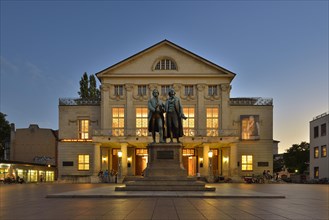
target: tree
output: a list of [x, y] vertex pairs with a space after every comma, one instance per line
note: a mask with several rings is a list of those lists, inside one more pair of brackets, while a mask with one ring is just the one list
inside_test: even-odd
[[5, 143], [9, 141], [10, 137], [11, 128], [9, 123], [5, 118], [7, 115], [0, 112], [0, 159], [4, 159], [4, 151]]
[[85, 72], [81, 78], [80, 83], [80, 90], [78, 93], [81, 99], [100, 99], [100, 90], [97, 88], [95, 76], [90, 74], [89, 79], [87, 73]]
[[80, 98], [87, 99], [89, 98], [89, 91], [88, 93], [89, 82], [87, 73], [85, 72], [81, 78], [80, 83], [80, 91], [78, 93], [80, 96]]
[[288, 169], [289, 172], [295, 172], [297, 169], [298, 173], [304, 173], [307, 169], [309, 161], [309, 157], [310, 147], [309, 143], [305, 142], [301, 142], [301, 144], [293, 144], [291, 148], [288, 149], [286, 153], [284, 153], [283, 157], [285, 165]]

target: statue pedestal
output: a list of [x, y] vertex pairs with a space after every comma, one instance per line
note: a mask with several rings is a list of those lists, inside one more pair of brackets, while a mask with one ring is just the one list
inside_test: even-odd
[[144, 171], [144, 177], [133, 181], [126, 181], [124, 187], [116, 187], [115, 190], [118, 191], [215, 191], [216, 188], [212, 187], [205, 187], [205, 183], [201, 181], [197, 181], [195, 177], [188, 177], [187, 172], [184, 168], [182, 162], [182, 145], [179, 143], [174, 143], [170, 144], [164, 143], [166, 144], [148, 144], [148, 163], [147, 167]]
[[147, 167], [144, 172], [144, 178], [155, 177], [164, 177], [187, 178], [187, 172], [184, 168], [182, 162], [182, 144], [172, 143], [174, 144], [150, 144], [147, 146], [148, 150], [148, 154], [149, 154]]

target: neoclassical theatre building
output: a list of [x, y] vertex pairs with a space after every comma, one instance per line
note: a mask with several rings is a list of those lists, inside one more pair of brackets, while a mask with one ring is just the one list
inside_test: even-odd
[[64, 181], [87, 182], [98, 182], [97, 174], [101, 170], [109, 170], [119, 171], [120, 177], [141, 176], [148, 163], [148, 152], [146, 146], [153, 141], [148, 129], [148, 111], [147, 104], [152, 95], [152, 91], [157, 88], [163, 101], [167, 100], [169, 88], [173, 88], [180, 99], [187, 119], [183, 121], [184, 135], [180, 140], [183, 145], [182, 156], [182, 163], [188, 175], [206, 177], [210, 175], [239, 180], [245, 176], [262, 174], [264, 170], [273, 170], [273, 106], [272, 99], [258, 98], [230, 98], [231, 84], [236, 74], [167, 40], [164, 40], [152, 46], [97, 73], [97, 77], [101, 83], [101, 100], [88, 100], [59, 98], [59, 107], [58, 179]]

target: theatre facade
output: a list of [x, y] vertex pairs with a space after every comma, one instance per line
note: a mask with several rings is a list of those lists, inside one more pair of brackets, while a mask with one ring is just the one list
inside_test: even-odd
[[164, 101], [168, 98], [168, 89], [173, 88], [181, 101], [184, 113], [187, 119], [183, 121], [184, 137], [180, 138], [183, 146], [182, 155], [182, 163], [188, 175], [206, 177], [211, 176], [229, 178], [239, 181], [243, 176], [259, 175], [265, 170], [273, 170], [273, 106], [272, 99], [256, 97], [236, 98], [230, 98], [231, 84], [236, 74], [167, 40], [164, 40], [132, 56], [101, 71], [96, 74], [101, 84], [101, 100], [90, 100], [59, 98], [59, 107], [58, 179], [62, 181], [87, 182], [99, 182], [98, 174], [100, 170], [118, 172], [122, 178], [132, 176], [142, 176], [148, 161], [147, 145], [153, 141], [148, 129], [148, 113], [147, 102], [152, 96], [152, 91], [156, 88], [160, 93], [160, 98]]

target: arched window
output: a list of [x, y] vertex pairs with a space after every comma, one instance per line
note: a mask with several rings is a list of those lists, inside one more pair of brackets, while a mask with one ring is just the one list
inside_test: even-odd
[[173, 60], [169, 59], [163, 59], [159, 61], [158, 61], [155, 67], [155, 70], [176, 70], [177, 68], [176, 64]]

